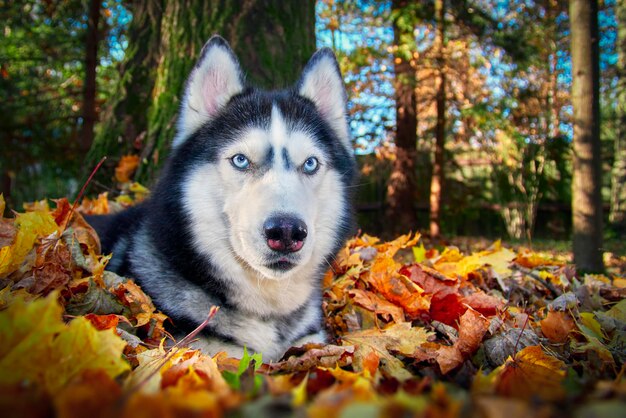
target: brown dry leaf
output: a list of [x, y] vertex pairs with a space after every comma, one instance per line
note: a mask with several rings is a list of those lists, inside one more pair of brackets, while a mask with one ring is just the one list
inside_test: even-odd
[[389, 375], [401, 381], [413, 377], [404, 367], [403, 363], [391, 353], [398, 353], [408, 357], [413, 356], [416, 350], [434, 334], [422, 327], [412, 327], [410, 322], [402, 322], [390, 326], [384, 329], [370, 329], [349, 333], [342, 336], [343, 345], [354, 345], [356, 349], [354, 355], [354, 369], [359, 372], [367, 368], [366, 364], [371, 361], [370, 353], [375, 353], [384, 362], [380, 367]]
[[560, 311], [549, 311], [545, 319], [540, 321], [541, 330], [544, 336], [548, 338], [553, 343], [562, 343], [566, 341], [571, 331], [575, 330], [575, 323], [574, 321], [568, 312]]
[[507, 396], [529, 400], [535, 397], [550, 401], [555, 401], [563, 399], [565, 395], [565, 390], [562, 384], [565, 377], [565, 364], [560, 360], [546, 354], [540, 346], [528, 346], [520, 351], [514, 356], [508, 359], [505, 364], [501, 366], [493, 372], [497, 377], [495, 384], [495, 392], [500, 395]]
[[[114, 293], [122, 303], [130, 308], [132, 316], [137, 322], [136, 322], [135, 326], [139, 327], [148, 324], [154, 316], [163, 315], [161, 314], [155, 313], [156, 309], [153, 304], [149, 296], [145, 294], [141, 288], [132, 281], [127, 281], [120, 284], [114, 291]], [[166, 318], [158, 318], [162, 320]]]
[[318, 344], [307, 344], [302, 347], [293, 347], [288, 350], [283, 357], [285, 360], [275, 363], [269, 364], [269, 370], [271, 373], [282, 372], [292, 373], [300, 371], [306, 371], [318, 367], [327, 367], [346, 366], [352, 363], [352, 356], [355, 350], [354, 346], [342, 346]]
[[434, 359], [439, 366], [442, 374], [446, 374], [452, 370], [459, 366], [478, 350], [484, 336], [489, 328], [490, 321], [472, 309], [467, 309], [465, 313], [461, 316], [459, 326], [459, 336], [452, 346], [448, 346], [431, 343], [425, 344], [420, 347], [414, 356], [421, 361]]
[[2, 212], [0, 210], [0, 248], [10, 246], [13, 242], [17, 233], [17, 229], [11, 220], [5, 219], [1, 217]]

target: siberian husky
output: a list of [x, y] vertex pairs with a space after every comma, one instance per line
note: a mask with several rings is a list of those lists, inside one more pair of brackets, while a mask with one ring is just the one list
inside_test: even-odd
[[326, 342], [321, 306], [321, 279], [331, 260], [352, 230], [353, 223], [350, 194], [356, 171], [346, 115], [346, 96], [337, 62], [331, 50], [324, 48], [315, 53], [306, 66], [298, 83], [292, 89], [268, 92], [246, 86], [237, 58], [224, 39], [215, 35], [206, 44], [186, 83], [171, 153], [150, 198], [142, 204], [117, 214], [89, 219], [101, 237], [104, 251], [113, 253], [108, 269], [134, 278], [162, 311], [171, 317], [178, 329], [189, 331], [205, 321], [212, 304], [221, 308], [202, 333], [196, 346], [210, 353], [224, 351], [233, 356], [241, 356], [244, 348], [263, 353], [265, 359], [278, 359], [287, 348], [309, 342]]

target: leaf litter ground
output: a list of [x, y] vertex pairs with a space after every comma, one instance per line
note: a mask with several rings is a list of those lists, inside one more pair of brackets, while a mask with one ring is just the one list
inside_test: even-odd
[[[0, 408], [3, 416], [159, 417], [164, 416], [426, 416], [430, 417], [623, 416], [626, 408], [625, 360], [626, 356], [626, 280], [621, 269], [610, 275], [581, 275], [559, 257], [522, 249], [512, 250], [496, 242], [485, 250], [466, 254], [456, 247], [426, 248], [417, 235], [406, 234], [386, 243], [365, 234], [348, 241], [323, 279], [325, 319], [333, 342], [327, 345], [312, 344], [290, 349], [278, 363], [264, 363], [260, 353], [246, 353], [243, 359], [233, 359], [220, 352], [213, 357], [186, 347], [194, 334], [176, 343], [166, 330], [167, 317], [156, 310], [149, 297], [129, 278], [123, 278], [105, 270], [109, 256], [100, 254], [99, 239], [80, 214], [104, 213], [144, 198], [146, 189], [126, 181], [124, 196], [110, 202], [105, 194], [94, 200], [85, 199], [76, 212], [65, 199], [56, 200], [54, 210], [44, 200], [27, 206], [26, 211], [0, 221]], [[4, 209], [4, 200], [0, 199], [0, 214]]]

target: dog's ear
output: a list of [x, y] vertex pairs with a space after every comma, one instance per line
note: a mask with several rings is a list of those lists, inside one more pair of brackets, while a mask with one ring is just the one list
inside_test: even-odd
[[351, 146], [346, 115], [346, 95], [343, 81], [335, 55], [330, 48], [322, 48], [313, 55], [305, 67], [301, 78], [298, 84], [298, 94], [313, 101], [320, 113], [342, 141], [343, 145], [351, 151]]
[[186, 83], [179, 117], [177, 133], [172, 145], [176, 147], [184, 142], [186, 138], [202, 125], [214, 118], [232, 97], [242, 91], [244, 87], [243, 77], [238, 60], [226, 41], [218, 35], [214, 35], [203, 47], [198, 61], [194, 67]]

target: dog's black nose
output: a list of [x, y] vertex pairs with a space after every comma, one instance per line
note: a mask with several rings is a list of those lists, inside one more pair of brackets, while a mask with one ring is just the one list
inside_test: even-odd
[[298, 251], [303, 247], [304, 241], [307, 236], [307, 225], [300, 219], [290, 216], [282, 215], [269, 218], [265, 222], [263, 226], [267, 244], [272, 250], [279, 252], [294, 252]]

